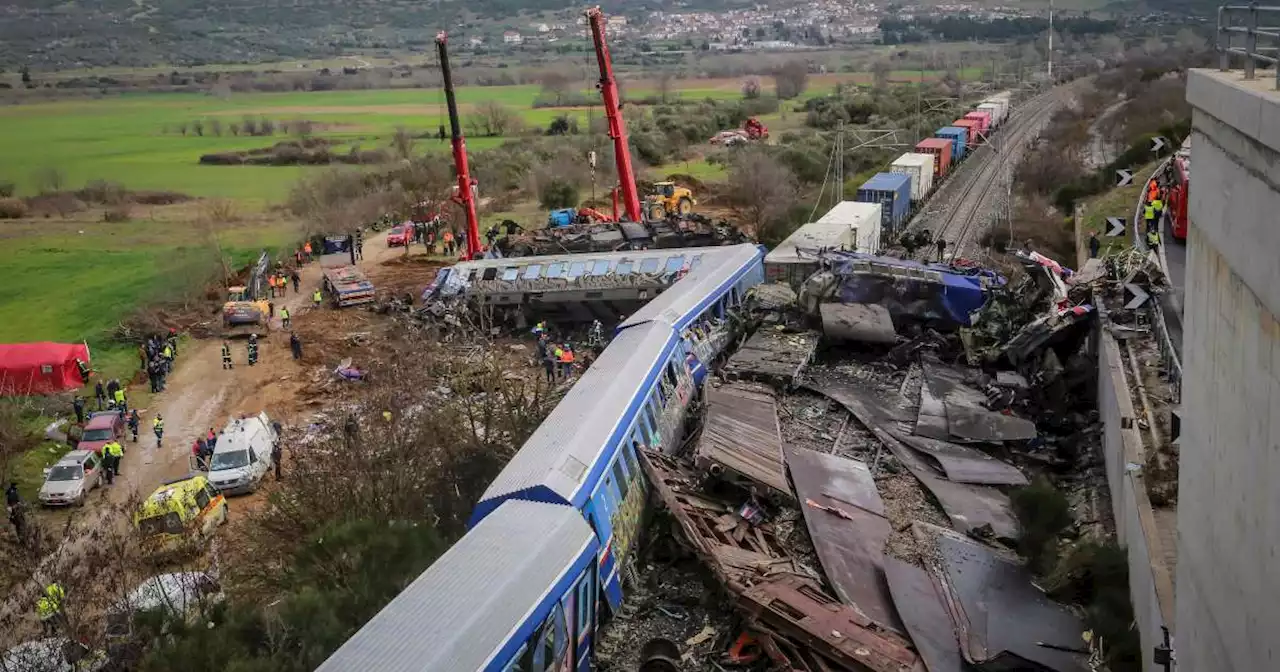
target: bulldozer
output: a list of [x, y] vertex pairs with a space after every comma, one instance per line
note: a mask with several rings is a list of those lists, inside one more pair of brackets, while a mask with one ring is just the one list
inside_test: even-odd
[[242, 286], [228, 287], [228, 299], [224, 304], [222, 312], [223, 316], [224, 337], [247, 336], [251, 334], [263, 333], [267, 332], [270, 308], [267, 300], [255, 298], [247, 288]]
[[654, 192], [646, 198], [645, 212], [650, 220], [662, 220], [674, 215], [686, 216], [692, 213], [696, 202], [690, 189], [678, 186], [672, 181], [654, 183]]

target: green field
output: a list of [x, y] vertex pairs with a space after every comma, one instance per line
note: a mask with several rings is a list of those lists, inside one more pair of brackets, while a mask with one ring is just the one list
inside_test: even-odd
[[[305, 119], [319, 124], [315, 134], [341, 143], [339, 152], [356, 145], [365, 150], [386, 147], [400, 126], [415, 134], [434, 135], [446, 119], [441, 91], [422, 89], [230, 94], [223, 97], [201, 94], [126, 94], [98, 99], [0, 106], [0, 155], [11, 159], [0, 164], [0, 180], [16, 183], [20, 194], [32, 194], [40, 185], [40, 175], [54, 168], [64, 177], [66, 188], [75, 188], [93, 180], [110, 180], [134, 190], [172, 190], [196, 196], [225, 197], [260, 204], [281, 202], [298, 178], [313, 167], [203, 166], [197, 162], [203, 154], [265, 147], [286, 137], [233, 137], [229, 125], [267, 118], [278, 124]], [[482, 102], [497, 101], [518, 112], [530, 130], [544, 129], [557, 115], [572, 114], [585, 126], [588, 108], [531, 108], [540, 91], [536, 85], [468, 88], [459, 89], [458, 98], [464, 117]], [[685, 99], [734, 99], [740, 97], [743, 78], [675, 80], [675, 95]], [[871, 83], [868, 73], [812, 75], [806, 98], [829, 92], [839, 83]], [[641, 80], [624, 83], [627, 96], [638, 98], [657, 95], [654, 82]], [[417, 152], [446, 151], [448, 146], [432, 137], [417, 140]], [[480, 150], [503, 142], [501, 137], [468, 137], [468, 147]], [[185, 136], [178, 129], [198, 120], [204, 124], [206, 133], [198, 138], [190, 128]], [[893, 79], [915, 81], [920, 72], [891, 73]], [[216, 119], [222, 124], [222, 136], [214, 137], [209, 123]], [[925, 72], [924, 79], [936, 79], [941, 73]], [[981, 73], [975, 68], [961, 76], [976, 77]], [[772, 82], [761, 79], [766, 92]]]
[[[124, 223], [64, 222], [6, 225], [0, 245], [0, 261], [9, 276], [9, 289], [0, 298], [0, 343], [49, 340], [68, 342], [86, 341], [91, 345], [96, 367], [115, 375], [130, 375], [135, 364], [133, 350], [112, 345], [104, 337], [136, 307], [155, 300], [182, 297], [193, 285], [212, 275], [220, 265], [212, 241], [188, 224], [144, 220]], [[285, 228], [253, 224], [219, 232], [218, 239], [223, 251], [234, 263], [244, 263], [264, 247], [285, 246], [292, 234]]]

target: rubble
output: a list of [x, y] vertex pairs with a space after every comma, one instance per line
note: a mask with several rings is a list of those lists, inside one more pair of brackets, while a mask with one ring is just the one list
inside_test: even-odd
[[704, 391], [707, 406], [701, 435], [695, 450], [695, 465], [716, 477], [750, 481], [746, 489], [757, 495], [771, 494], [791, 498], [792, 494], [787, 485], [776, 403], [769, 388], [753, 384], [731, 383], [719, 387], [707, 386]]
[[813, 357], [819, 343], [819, 335], [815, 332], [793, 332], [782, 326], [774, 328], [761, 328], [731, 355], [723, 369], [724, 375], [731, 379], [755, 380], [776, 383], [786, 387], [795, 383]]

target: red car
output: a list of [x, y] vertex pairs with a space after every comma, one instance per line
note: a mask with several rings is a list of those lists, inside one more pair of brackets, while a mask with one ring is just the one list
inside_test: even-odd
[[116, 411], [105, 411], [93, 414], [88, 420], [84, 427], [83, 433], [77, 445], [77, 450], [92, 450], [101, 456], [103, 447], [112, 440], [124, 441], [126, 431], [126, 423]]
[[409, 246], [413, 238], [413, 227], [409, 225], [400, 225], [391, 229], [386, 238], [387, 247]]

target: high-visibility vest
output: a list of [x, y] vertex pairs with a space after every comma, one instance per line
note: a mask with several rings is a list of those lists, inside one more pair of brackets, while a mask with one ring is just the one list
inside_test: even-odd
[[287, 308], [282, 308], [281, 311], [281, 315], [282, 319], [289, 319], [289, 312]]
[[312, 247], [310, 243], [309, 242], [304, 245], [304, 249], [305, 253], [309, 255], [312, 251]]
[[163, 420], [159, 418], [153, 419], [153, 429], [162, 431], [164, 426]]
[[1150, 220], [1155, 218], [1155, 207], [1152, 205], [1147, 205], [1144, 210], [1144, 219]]
[[39, 620], [46, 621], [54, 617], [58, 609], [55, 602], [46, 597], [42, 597], [37, 600], [36, 608]]
[[230, 357], [231, 351], [229, 345], [222, 345], [222, 353], [223, 357]]
[[318, 304], [322, 301], [322, 294], [320, 290], [316, 290], [313, 294], [313, 301]]
[[173, 354], [172, 348], [166, 345], [162, 355], [166, 358], [172, 358]]
[[1152, 231], [1147, 234], [1147, 240], [1149, 245], [1159, 245], [1159, 235], [1156, 231]]
[[1157, 198], [1158, 199], [1153, 200], [1152, 205], [1157, 212], [1162, 211], [1164, 207], [1164, 203], [1161, 199]]
[[122, 457], [123, 453], [123, 448], [119, 442], [114, 441], [104, 446], [104, 453], [113, 457]]
[[114, 394], [114, 400], [118, 403], [125, 402], [125, 394], [123, 389], [118, 389]]

